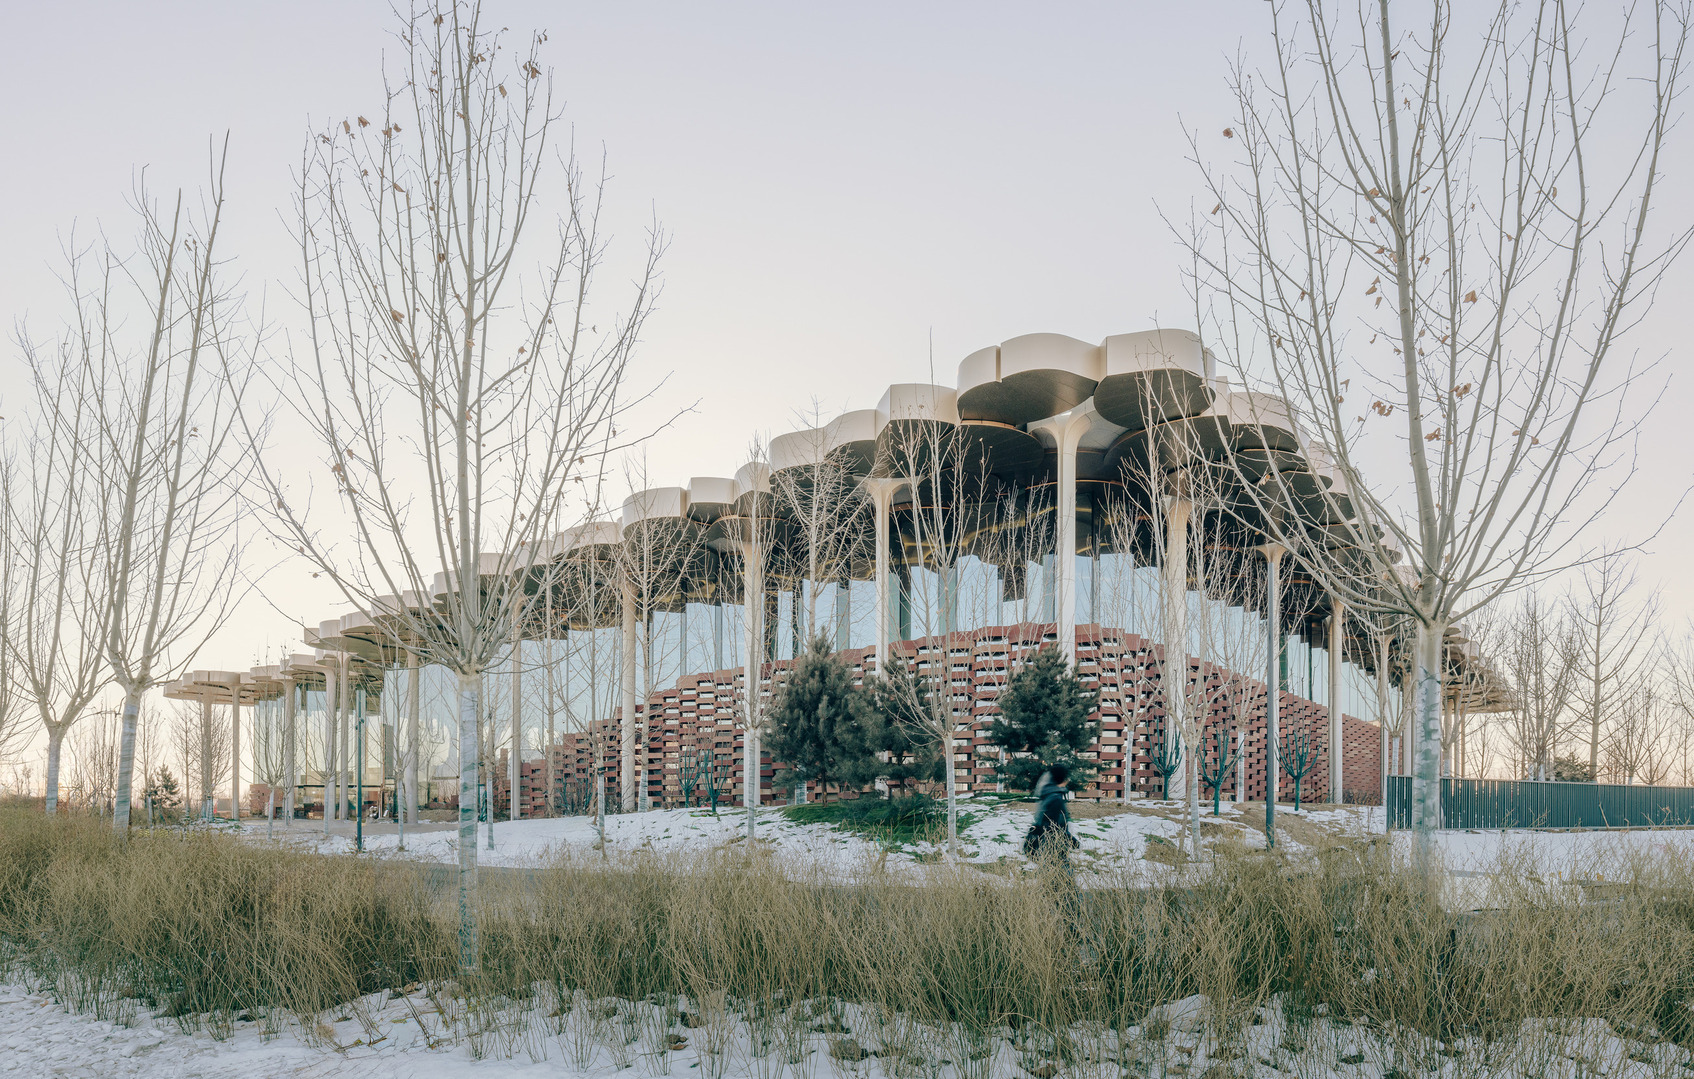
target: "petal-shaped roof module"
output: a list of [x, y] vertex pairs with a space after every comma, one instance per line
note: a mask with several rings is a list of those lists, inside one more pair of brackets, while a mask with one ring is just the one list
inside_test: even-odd
[[822, 464], [830, 451], [828, 427], [796, 431], [773, 438], [769, 450], [771, 472], [779, 472], [789, 468], [814, 467]]
[[1115, 478], [1123, 478], [1126, 468], [1131, 479], [1145, 477], [1155, 461], [1159, 471], [1167, 473], [1199, 463], [1216, 461], [1227, 456], [1230, 450], [1232, 429], [1230, 402], [1234, 395], [1223, 392], [1216, 397], [1211, 405], [1197, 414], [1157, 420], [1140, 429], [1126, 430], [1114, 440], [1104, 455], [1108, 472]]
[[1235, 437], [1236, 449], [1269, 448], [1301, 453], [1303, 447], [1299, 429], [1285, 402], [1277, 395], [1255, 391], [1243, 391], [1230, 395], [1230, 411]]
[[608, 547], [620, 545], [622, 538], [622, 533], [618, 523], [608, 520], [598, 520], [583, 523], [567, 530], [570, 551], [578, 552], [598, 547]]
[[769, 517], [774, 509], [771, 496], [770, 465], [763, 461], [751, 461], [739, 468], [735, 476], [736, 502], [736, 515], [751, 518], [757, 509], [759, 517]]
[[737, 470], [734, 481], [737, 499], [754, 494], [769, 494], [771, 490], [770, 477], [770, 465], [761, 461], [754, 461], [746, 464]]
[[1234, 448], [1231, 460], [1247, 482], [1257, 482], [1271, 471], [1273, 462], [1278, 472], [1289, 473], [1306, 470], [1304, 440], [1284, 401], [1276, 395], [1254, 391], [1239, 391], [1229, 395], [1230, 430]]
[[883, 422], [879, 410], [873, 408], [856, 410], [845, 413], [829, 423], [825, 428], [828, 452], [841, 454], [843, 466], [856, 475], [867, 475], [875, 465], [877, 449], [877, 438]]
[[624, 502], [622, 508], [622, 525], [625, 532], [641, 524], [652, 521], [667, 520], [676, 521], [687, 517], [688, 501], [688, 489], [680, 487], [662, 487], [648, 489], [631, 494]]
[[[478, 560], [478, 575], [483, 578], [506, 577], [516, 568], [506, 556], [498, 553], [482, 553]], [[456, 573], [437, 572], [432, 576], [432, 595], [436, 597], [443, 596], [456, 589]]]
[[353, 611], [341, 617], [339, 621], [339, 634], [345, 635], [373, 628], [373, 619], [370, 613], [362, 611]]
[[1100, 347], [1104, 370], [1094, 393], [1096, 409], [1108, 420], [1132, 431], [1163, 420], [1197, 415], [1211, 405], [1215, 392], [1210, 380], [1212, 361], [1197, 334], [1180, 330], [1155, 330], [1107, 337]]
[[967, 356], [958, 368], [958, 413], [961, 418], [1020, 425], [1068, 411], [1090, 398], [1105, 368], [1101, 347], [1060, 334], [1039, 333], [1019, 336]]
[[733, 513], [737, 494], [736, 481], [730, 478], [716, 477], [692, 477], [689, 483], [688, 513], [694, 519], [702, 523], [709, 523], [727, 514]]
[[933, 421], [951, 425], [959, 423], [959, 416], [956, 391], [951, 387], [929, 384], [893, 384], [886, 391], [877, 409], [883, 425], [911, 421]]
[[928, 471], [927, 463], [938, 447], [937, 437], [957, 426], [959, 421], [956, 392], [948, 387], [926, 384], [896, 384], [889, 387], [877, 409], [882, 423], [878, 436], [877, 468], [887, 470], [890, 475], [921, 475]]
[[1039, 475], [1048, 467], [1049, 453], [1038, 438], [1010, 424], [987, 421], [966, 421], [960, 423], [956, 437], [967, 441], [962, 450], [966, 467], [974, 470], [980, 468], [1008, 482], [1023, 483]]

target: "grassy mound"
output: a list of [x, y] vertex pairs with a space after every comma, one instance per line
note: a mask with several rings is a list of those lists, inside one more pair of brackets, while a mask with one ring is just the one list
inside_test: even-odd
[[945, 836], [946, 805], [923, 792], [885, 798], [865, 796], [853, 799], [786, 807], [783, 812], [787, 818], [798, 823], [832, 824], [888, 844], [902, 844], [934, 840]]

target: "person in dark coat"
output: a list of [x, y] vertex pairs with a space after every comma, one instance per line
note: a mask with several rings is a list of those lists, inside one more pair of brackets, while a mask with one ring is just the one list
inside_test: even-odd
[[1079, 845], [1068, 826], [1068, 814], [1065, 804], [1068, 780], [1068, 767], [1055, 763], [1038, 781], [1036, 791], [1038, 806], [1025, 843], [1025, 854], [1038, 861], [1050, 861], [1068, 871], [1068, 857], [1070, 850]]

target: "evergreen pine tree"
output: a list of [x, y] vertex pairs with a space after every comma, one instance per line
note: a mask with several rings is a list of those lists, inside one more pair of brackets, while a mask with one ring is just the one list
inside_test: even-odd
[[1099, 765], [1080, 754], [1094, 745], [1100, 727], [1095, 715], [1097, 694], [1084, 688], [1055, 645], [1047, 644], [1015, 672], [997, 699], [999, 713], [987, 733], [990, 742], [1007, 750], [1006, 760], [996, 762], [996, 773], [1013, 789], [1031, 789], [1045, 770], [1055, 764], [1064, 764], [1070, 771], [1072, 789], [1081, 789], [1091, 781]]
[[833, 653], [826, 638], [815, 638], [806, 653], [797, 660], [784, 686], [778, 691], [770, 709], [771, 734], [768, 743], [772, 757], [786, 765], [786, 775], [796, 781], [815, 783], [820, 797], [829, 782], [857, 783], [865, 771], [867, 758], [875, 765], [871, 737], [878, 724], [871, 695], [853, 682], [853, 671], [839, 655]]
[[167, 767], [161, 765], [150, 779], [144, 791], [144, 798], [151, 800], [156, 812], [163, 818], [168, 819], [180, 804], [181, 798], [178, 782]]

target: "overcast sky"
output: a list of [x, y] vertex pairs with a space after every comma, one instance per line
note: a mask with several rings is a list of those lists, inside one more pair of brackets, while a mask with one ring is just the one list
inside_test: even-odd
[[[648, 472], [659, 485], [735, 471], [754, 433], [781, 433], [814, 397], [826, 411], [873, 405], [888, 382], [926, 380], [933, 341], [936, 380], [950, 383], [964, 354], [1023, 332], [1055, 331], [1094, 341], [1113, 333], [1194, 323], [1182, 285], [1182, 256], [1159, 211], [1185, 216], [1198, 185], [1181, 135], [1184, 122], [1209, 133], [1232, 121], [1224, 77], [1237, 50], [1263, 51], [1265, 3], [917, 4], [538, 3], [488, 0], [499, 25], [550, 30], [546, 51], [580, 148], [606, 153], [614, 178], [611, 213], [621, 238], [634, 245], [654, 215], [670, 234], [662, 301], [640, 353], [638, 379], [670, 378], [655, 414], [695, 406], [650, 444]], [[383, 3], [151, 3], [16, 5], [8, 14], [9, 58], [1, 68], [0, 167], [0, 314], [50, 332], [65, 315], [51, 272], [69, 229], [132, 232], [124, 202], [142, 165], [156, 190], [204, 186], [208, 139], [231, 134], [226, 244], [251, 290], [282, 312], [293, 267], [286, 220], [291, 177], [310, 127], [380, 108], [380, 62], [395, 23]], [[347, 609], [308, 569], [283, 566], [203, 655], [200, 666], [238, 669], [298, 646], [296, 620], [314, 624]], [[1648, 465], [1623, 506], [1606, 520], [1610, 538], [1631, 539], [1690, 478], [1688, 380], [1676, 379], [1643, 433]], [[1685, 262], [1632, 343], [1673, 370], [1682, 369], [1690, 268]], [[1674, 524], [1643, 564], [1679, 620], [1694, 608], [1684, 529]], [[5, 349], [0, 413], [22, 403], [15, 348]], [[1671, 176], [1672, 190], [1687, 191], [1687, 171]]]

